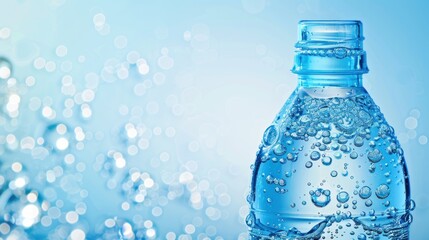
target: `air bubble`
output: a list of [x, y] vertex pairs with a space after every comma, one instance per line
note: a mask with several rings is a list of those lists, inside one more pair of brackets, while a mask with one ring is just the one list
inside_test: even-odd
[[272, 125], [266, 129], [264, 133], [263, 140], [265, 145], [268, 146], [272, 145], [273, 144], [277, 141], [278, 134], [277, 130], [275, 126]]
[[375, 192], [376, 196], [381, 199], [384, 199], [388, 197], [390, 193], [390, 189], [386, 184], [382, 184], [378, 186]]
[[365, 186], [361, 188], [359, 192], [359, 196], [363, 199], [365, 199], [369, 198], [372, 194], [371, 188], [367, 186]]
[[362, 147], [364, 142], [363, 138], [361, 136], [357, 136], [354, 140], [353, 143], [354, 143], [356, 147]]
[[332, 162], [332, 158], [328, 156], [322, 158], [322, 162], [325, 166], [329, 166]]
[[347, 192], [343, 191], [337, 194], [337, 199], [340, 203], [344, 203], [348, 201], [349, 199], [349, 194]]
[[320, 157], [320, 153], [317, 151], [313, 151], [310, 155], [310, 159], [314, 161], [319, 159]]
[[366, 240], [367, 239], [365, 234], [361, 234], [363, 233], [359, 234], [357, 238], [359, 239], [357, 240]]
[[369, 199], [365, 201], [365, 205], [368, 207], [372, 206], [372, 200]]
[[324, 207], [328, 205], [330, 201], [331, 197], [330, 196], [330, 191], [319, 188], [315, 191], [310, 191], [310, 193], [311, 199], [314, 205], [318, 207]]
[[283, 155], [286, 151], [286, 147], [285, 147], [281, 144], [276, 144], [273, 148], [274, 155], [275, 154], [279, 156]]
[[288, 153], [287, 156], [286, 156], [289, 161], [293, 161], [293, 162], [297, 160], [297, 159], [296, 155], [292, 154], [293, 153]]
[[373, 163], [377, 163], [378, 162], [382, 159], [382, 155], [380, 151], [378, 149], [374, 149], [374, 150], [369, 152], [367, 156], [369, 160]]

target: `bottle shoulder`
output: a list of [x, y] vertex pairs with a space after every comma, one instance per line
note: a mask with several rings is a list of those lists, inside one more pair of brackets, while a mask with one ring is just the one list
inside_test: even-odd
[[370, 119], [385, 120], [384, 116], [375, 102], [364, 88], [360, 88], [316, 87], [312, 88], [302, 87], [297, 87], [282, 107], [274, 120], [274, 124], [282, 122], [287, 119], [299, 120], [298, 124], [303, 122], [310, 121], [303, 125], [319, 124], [325, 122], [333, 122], [341, 117], [347, 117], [352, 118], [354, 125], [368, 125]]
[[[298, 87], [287, 100], [266, 132], [270, 129], [277, 131], [280, 137], [301, 144], [307, 144], [313, 137], [317, 140], [323, 140], [323, 138], [328, 137], [337, 142], [342, 138], [348, 141], [367, 142], [372, 145], [367, 151], [385, 147], [389, 151], [398, 151], [402, 157], [403, 153], [395, 134], [394, 128], [389, 125], [379, 107], [364, 88], [310, 88]], [[269, 136], [273, 136], [275, 134], [265, 134], [264, 137]]]

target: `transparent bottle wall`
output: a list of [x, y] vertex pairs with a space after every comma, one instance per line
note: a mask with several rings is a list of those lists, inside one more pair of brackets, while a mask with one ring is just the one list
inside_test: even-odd
[[251, 230], [252, 239], [266, 239], [273, 237], [280, 239], [321, 239], [325, 238], [370, 239], [409, 239], [408, 227], [412, 220], [409, 210], [414, 208], [414, 202], [410, 200], [408, 174], [402, 149], [394, 134], [394, 130], [387, 122], [377, 106], [363, 88], [321, 88], [298, 88], [270, 126], [266, 130], [255, 162], [251, 190], [248, 199], [251, 206], [251, 212], [246, 220]]
[[295, 61], [292, 71], [297, 74], [299, 85], [278, 114], [271, 126], [266, 129], [253, 168], [251, 188], [248, 198], [251, 210], [246, 220], [252, 239], [360, 239], [409, 239], [409, 226], [413, 219], [411, 213], [416, 203], [410, 199], [410, 190], [409, 177], [403, 150], [395, 134], [394, 128], [388, 124], [380, 110], [362, 85], [363, 74], [368, 73], [364, 46], [363, 25], [360, 21], [342, 20], [304, 20], [299, 22], [298, 40], [295, 46]]

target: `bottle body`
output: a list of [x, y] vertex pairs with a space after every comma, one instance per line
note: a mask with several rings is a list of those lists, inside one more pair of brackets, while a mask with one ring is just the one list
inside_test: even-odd
[[363, 87], [358, 82], [349, 86], [330, 86], [318, 85], [299, 86], [288, 100], [264, 134], [253, 169], [251, 189], [248, 199], [250, 206], [250, 212], [246, 220], [252, 239], [408, 239], [408, 229], [412, 218], [409, 211], [413, 206], [410, 196], [408, 175], [403, 153], [392, 128], [386, 121], [378, 106], [374, 102]]

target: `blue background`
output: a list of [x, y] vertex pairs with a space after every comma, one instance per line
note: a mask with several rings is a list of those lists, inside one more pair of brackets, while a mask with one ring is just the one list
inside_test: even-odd
[[[179, 239], [245, 239], [247, 206], [245, 199], [250, 181], [250, 168], [263, 132], [297, 85], [296, 76], [290, 72], [293, 62], [293, 47], [297, 37], [297, 22], [303, 19], [355, 19], [363, 22], [369, 72], [364, 78], [364, 85], [396, 131], [405, 153], [411, 178], [412, 197], [417, 203], [410, 239], [425, 239], [429, 204], [427, 172], [429, 168], [427, 136], [429, 132], [428, 121], [429, 84], [426, 78], [429, 52], [428, 39], [429, 5], [424, 1], [381, 0], [377, 1], [258, 0], [178, 1], [70, 1], [64, 0], [0, 1], [0, 55], [9, 59], [13, 66], [13, 76], [18, 82], [15, 92], [20, 95], [19, 116], [14, 120], [2, 120], [4, 127], [11, 121], [19, 125], [1, 129], [2, 160], [5, 166], [17, 161], [24, 165], [31, 179], [28, 187], [39, 189], [42, 197], [47, 187], [57, 194], [49, 199], [58, 206], [58, 199], [62, 215], [52, 225], [64, 226], [57, 236], [67, 236], [75, 229], [81, 229], [90, 237], [94, 227], [102, 227], [106, 219], [117, 217], [136, 224], [145, 222], [143, 229], [155, 229], [157, 239], [175, 236]], [[45, 135], [49, 124], [62, 123], [72, 130], [79, 126], [85, 133], [85, 140], [79, 141], [70, 137], [70, 147], [63, 151], [51, 151], [42, 159], [31, 159], [32, 154], [19, 148], [7, 147], [6, 134], [12, 134], [19, 140], [27, 136], [35, 138]], [[119, 185], [133, 166], [148, 174], [155, 184], [147, 190], [148, 197], [141, 203], [132, 203], [128, 212], [120, 207], [130, 194]], [[126, 160], [126, 168], [113, 170], [117, 187], [106, 187], [109, 180], [96, 165], [98, 156], [106, 155], [111, 150], [121, 152]], [[85, 203], [86, 213], [80, 214], [78, 223], [68, 224], [65, 215], [81, 202]], [[64, 75], [71, 75], [76, 92], [69, 96], [62, 91]], [[95, 98], [83, 104], [79, 97], [93, 82]], [[131, 57], [137, 52], [147, 62], [140, 74]], [[130, 139], [124, 131], [127, 122], [139, 127], [137, 137]], [[57, 165], [62, 167], [54, 182], [46, 183], [47, 172]], [[56, 112], [56, 117], [43, 117], [44, 105]], [[71, 164], [60, 164], [66, 154], [73, 154], [75, 162]], [[91, 109], [92, 116], [82, 118], [82, 104]], [[41, 57], [47, 64], [37, 65]], [[73, 103], [69, 111], [65, 105]]]

